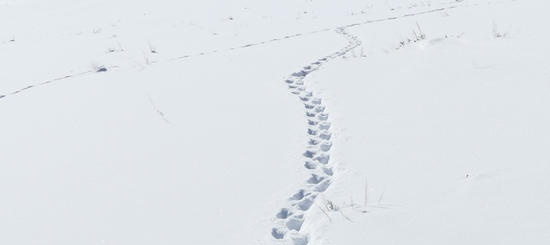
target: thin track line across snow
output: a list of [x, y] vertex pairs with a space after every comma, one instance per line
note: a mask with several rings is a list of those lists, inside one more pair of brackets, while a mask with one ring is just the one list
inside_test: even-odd
[[[235, 47], [224, 49], [217, 49], [200, 52], [195, 54], [183, 55], [165, 59], [160, 61], [152, 61], [151, 65], [168, 62], [172, 62], [190, 58], [223, 52], [227, 52], [242, 49], [253, 47], [261, 45], [266, 45], [270, 43], [296, 38], [301, 36], [314, 34], [323, 32], [339, 30], [346, 28], [364, 25], [367, 24], [379, 22], [390, 21], [398, 19], [439, 12], [460, 7], [472, 6], [476, 6], [480, 4], [472, 4], [468, 5], [459, 3], [455, 5], [450, 5], [454, 2], [450, 2], [449, 6], [436, 8], [428, 10], [405, 14], [397, 15], [375, 19], [368, 20], [336, 27], [330, 27], [308, 32], [294, 34], [259, 42], [251, 43]], [[119, 66], [112, 66], [110, 67], [102, 67], [102, 69], [94, 70], [89, 70], [78, 73], [75, 73], [44, 81], [32, 83], [29, 85], [20, 89], [4, 94], [0, 94], [0, 101], [10, 96], [14, 96], [22, 92], [25, 92], [32, 89], [68, 79], [94, 73], [106, 71], [117, 68], [124, 68]], [[137, 66], [133, 66], [131, 67], [124, 67], [127, 68], [133, 68]]]
[[307, 118], [308, 129], [307, 132], [309, 138], [307, 144], [307, 148], [303, 154], [305, 168], [309, 170], [310, 176], [307, 180], [305, 185], [289, 198], [286, 206], [280, 209], [276, 215], [276, 219], [275, 224], [271, 231], [271, 235], [275, 240], [296, 245], [305, 245], [309, 243], [310, 238], [309, 234], [301, 230], [305, 217], [306, 212], [311, 208], [319, 194], [323, 193], [331, 185], [332, 177], [334, 173], [334, 164], [330, 159], [330, 154], [332, 146], [331, 135], [332, 137], [331, 125], [326, 107], [323, 103], [321, 98], [312, 91], [307, 85], [304, 80], [308, 75], [317, 70], [324, 64], [342, 56], [362, 44], [356, 37], [347, 33], [343, 27], [335, 30], [348, 40], [348, 45], [338, 51], [320, 59], [304, 67], [299, 71], [292, 74], [285, 80], [291, 93], [296, 95], [302, 102], [305, 108], [305, 114]]

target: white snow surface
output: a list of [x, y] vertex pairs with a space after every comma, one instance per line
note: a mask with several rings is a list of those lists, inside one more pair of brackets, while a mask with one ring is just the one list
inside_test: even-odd
[[550, 244], [550, 83], [550, 35], [547, 30], [549, 2], [542, 0], [358, 0], [206, 1], [0, 0], [0, 244], [31, 245], [249, 244], [326, 245], [355, 244]]

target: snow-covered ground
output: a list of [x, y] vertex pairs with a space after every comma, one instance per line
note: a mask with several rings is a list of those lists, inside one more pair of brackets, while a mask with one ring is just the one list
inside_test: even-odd
[[382, 0], [218, 1], [50, 0], [0, 0], [0, 244], [293, 244], [550, 244], [550, 152], [550, 66], [546, 10], [550, 4], [542, 0]]
[[[327, 202], [340, 208], [324, 218], [329, 225], [321, 233], [323, 244], [550, 244], [549, 180], [550, 172], [550, 110], [550, 63], [548, 59], [550, 35], [545, 31], [544, 10], [548, 5], [541, 1], [517, 1], [508, 3], [461, 8], [407, 20], [399, 20], [348, 29], [363, 41], [366, 58], [352, 55], [313, 75], [311, 79], [326, 98], [337, 131], [334, 138], [335, 160], [340, 163], [338, 182], [329, 190], [320, 206], [326, 209]], [[427, 39], [398, 49], [403, 38], [412, 38], [412, 30], [418, 31], [417, 22]], [[493, 28], [502, 33], [506, 37], [494, 37]]]

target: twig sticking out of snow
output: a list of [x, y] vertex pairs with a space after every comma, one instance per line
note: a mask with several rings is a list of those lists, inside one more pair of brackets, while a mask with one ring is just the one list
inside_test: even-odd
[[154, 102], [151, 96], [149, 95], [148, 94], [148, 98], [151, 105], [156, 112], [162, 119], [165, 123], [170, 124], [172, 123], [166, 118], [166, 117], [165, 113], [158, 108]]

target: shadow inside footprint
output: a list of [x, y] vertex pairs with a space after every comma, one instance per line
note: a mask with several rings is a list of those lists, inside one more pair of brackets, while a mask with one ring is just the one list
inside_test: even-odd
[[277, 239], [283, 239], [285, 235], [285, 232], [277, 228], [273, 228], [271, 233], [274, 238]]
[[290, 200], [302, 200], [306, 195], [306, 194], [305, 190], [301, 189], [303, 190], [300, 190], [291, 197]]
[[300, 218], [294, 217], [290, 219], [289, 219], [286, 224], [286, 227], [290, 230], [300, 231], [302, 225], [304, 221], [303, 218]]
[[289, 216], [293, 214], [292, 213], [289, 209], [285, 208], [281, 209], [277, 214], [276, 217], [280, 219], [285, 219], [289, 217]]
[[300, 202], [297, 204], [299, 209], [303, 211], [307, 211], [312, 206], [313, 202], [314, 202], [312, 198], [307, 198], [305, 199], [304, 199]]

